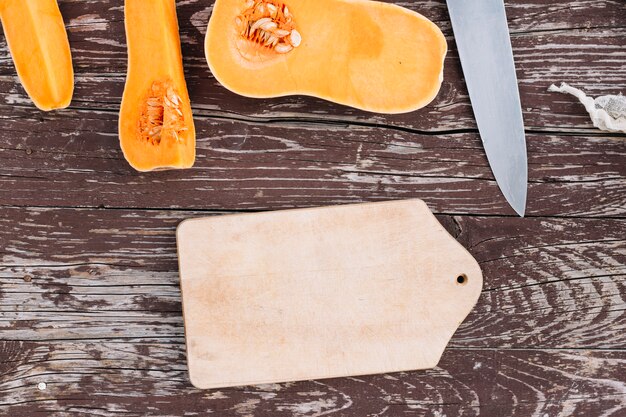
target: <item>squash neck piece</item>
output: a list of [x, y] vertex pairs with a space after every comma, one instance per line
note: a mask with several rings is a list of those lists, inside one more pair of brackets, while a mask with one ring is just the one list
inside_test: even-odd
[[71, 54], [66, 29], [56, 0], [5, 0], [0, 2], [0, 16], [9, 48], [20, 80], [25, 90], [38, 108], [45, 111], [67, 107], [72, 99], [74, 84], [74, 77]]
[[131, 166], [140, 172], [167, 169], [188, 168], [193, 165], [195, 157], [195, 131], [192, 112], [183, 69], [175, 0], [125, 0], [125, 23], [129, 60], [127, 77], [120, 111], [119, 130], [121, 147], [125, 157]]

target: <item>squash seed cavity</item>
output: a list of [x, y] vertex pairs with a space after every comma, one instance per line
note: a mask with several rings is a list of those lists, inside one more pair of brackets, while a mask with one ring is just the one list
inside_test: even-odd
[[185, 126], [185, 120], [182, 108], [182, 100], [175, 90], [170, 81], [155, 81], [148, 90], [144, 104], [141, 110], [139, 121], [139, 135], [142, 141], [146, 142], [153, 145], [159, 145], [164, 138], [172, 140], [176, 142], [183, 142], [184, 138], [184, 133], [187, 129]]
[[[235, 19], [236, 27], [242, 39], [253, 43], [264, 52], [274, 52], [278, 54], [286, 54], [301, 44], [302, 40], [301, 34], [296, 30], [294, 21], [291, 13], [285, 4], [271, 0], [246, 0], [243, 12]], [[250, 58], [249, 53], [242, 52], [243, 55]]]

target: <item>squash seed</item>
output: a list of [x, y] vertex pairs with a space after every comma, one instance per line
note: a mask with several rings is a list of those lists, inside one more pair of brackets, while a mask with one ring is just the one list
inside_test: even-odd
[[298, 47], [300, 44], [302, 39], [300, 33], [295, 29], [293, 29], [289, 37], [290, 42], [294, 47]]
[[262, 18], [253, 23], [250, 30], [252, 32], [259, 28], [266, 23], [268, 23], [272, 22], [272, 19], [268, 17], [264, 18]]
[[278, 9], [274, 4], [268, 3], [267, 7], [270, 13], [271, 18], [275, 18], [277, 14], [278, 10]]
[[291, 51], [293, 48], [293, 46], [288, 44], [282, 43], [275, 45], [275, 51], [282, 54]]

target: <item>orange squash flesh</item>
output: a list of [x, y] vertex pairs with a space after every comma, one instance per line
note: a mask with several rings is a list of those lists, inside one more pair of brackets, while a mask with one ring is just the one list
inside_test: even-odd
[[193, 166], [195, 158], [195, 130], [189, 97], [183, 71], [179, 32], [175, 6], [175, 0], [125, 0], [125, 22], [128, 52], [128, 72], [120, 112], [119, 127], [120, 143], [125, 157], [132, 167], [139, 171], [148, 171], [157, 169], [186, 168]]
[[[447, 46], [444, 36], [435, 24], [419, 14], [395, 5], [365, 0], [216, 0], [208, 26], [205, 42], [205, 52], [210, 69], [217, 80], [229, 90], [245, 96], [261, 98], [298, 94], [309, 95], [365, 110], [383, 113], [400, 113], [419, 109], [433, 100], [440, 88]], [[283, 37], [277, 44], [275, 38], [281, 28], [288, 31], [295, 27], [299, 35], [292, 50]], [[266, 30], [254, 29], [253, 25], [261, 20]], [[289, 52], [277, 52], [273, 42]], [[285, 6], [291, 21], [285, 24]]]
[[20, 80], [24, 88], [37, 107], [46, 111], [67, 107], [71, 102], [74, 86], [74, 78], [71, 54], [63, 19], [56, 0], [0, 0], [0, 17], [9, 48]]

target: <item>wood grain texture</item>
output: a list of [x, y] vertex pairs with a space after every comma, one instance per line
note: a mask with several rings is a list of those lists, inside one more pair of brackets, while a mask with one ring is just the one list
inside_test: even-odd
[[[183, 334], [175, 237], [175, 226], [185, 218], [205, 216], [205, 212], [142, 210], [0, 208], [0, 238], [3, 242], [0, 299], [2, 337], [11, 340], [126, 339], [149, 340], [172, 339], [182, 343]], [[441, 222], [478, 260], [484, 275], [483, 293], [476, 307], [454, 336], [450, 346], [462, 348], [586, 348], [619, 349], [626, 344], [624, 300], [626, 296], [626, 221], [619, 219], [568, 219], [546, 218], [526, 219], [499, 217], [438, 216]]]
[[[0, 130], [12, 132], [0, 139], [0, 194], [3, 204], [23, 206], [170, 208], [230, 210], [262, 210], [417, 197], [423, 199], [437, 213], [468, 214], [514, 214], [500, 193], [489, 167], [478, 134], [474, 132], [446, 133], [435, 135], [406, 132], [380, 127], [294, 122], [264, 123], [196, 117], [197, 159], [194, 169], [143, 174], [134, 172], [124, 160], [118, 145], [116, 113], [97, 111], [87, 112], [71, 110], [42, 116], [25, 109], [13, 109], [0, 106], [0, 112], [12, 112], [8, 119], [0, 119]], [[626, 149], [624, 137], [597, 135], [562, 135], [528, 134], [529, 171], [528, 216], [601, 216], [624, 217], [626, 213]]]
[[[337, 415], [351, 417], [375, 416], [458, 415], [470, 416], [619, 415], [626, 404], [625, 383], [618, 367], [626, 364], [624, 351], [542, 350], [447, 349], [437, 369], [418, 372], [386, 374], [364, 377], [253, 386], [206, 391], [194, 390], [188, 383], [183, 345], [167, 343], [136, 344], [63, 342], [52, 345], [44, 342], [1, 342], [0, 351], [9, 361], [2, 364], [0, 390], [8, 393], [1, 403], [9, 416], [53, 416], [77, 415], [86, 416], [181, 416], [306, 416]], [[46, 390], [38, 391], [37, 384], [46, 382]]]
[[[545, 91], [551, 83], [566, 81], [594, 96], [624, 92], [626, 77], [626, 8], [622, 0], [505, 0], [529, 140], [529, 218], [517, 219], [501, 197], [484, 156], [465, 88], [444, 0], [395, 2], [423, 14], [440, 25], [450, 43], [442, 90], [430, 106], [418, 112], [392, 116], [370, 114], [304, 96], [255, 101], [234, 95], [218, 85], [206, 66], [201, 45], [213, 2], [190, 0], [177, 1], [186, 75], [198, 132], [197, 167], [185, 172], [134, 173], [123, 160], [117, 139], [117, 116], [127, 68], [122, 3], [116, 0], [59, 0], [71, 43], [76, 75], [75, 97], [69, 109], [47, 114], [36, 111], [20, 87], [4, 41], [0, 38], [0, 397], [0, 416], [170, 416], [193, 415], [244, 416], [533, 416], [622, 416], [626, 403], [626, 219], [626, 137], [595, 130], [582, 106], [570, 97]], [[185, 218], [232, 212], [267, 210], [414, 197], [423, 198], [445, 226], [479, 261], [486, 281], [477, 306], [456, 333], [436, 370], [201, 392], [191, 387], [187, 375], [174, 236], [175, 226]]]

